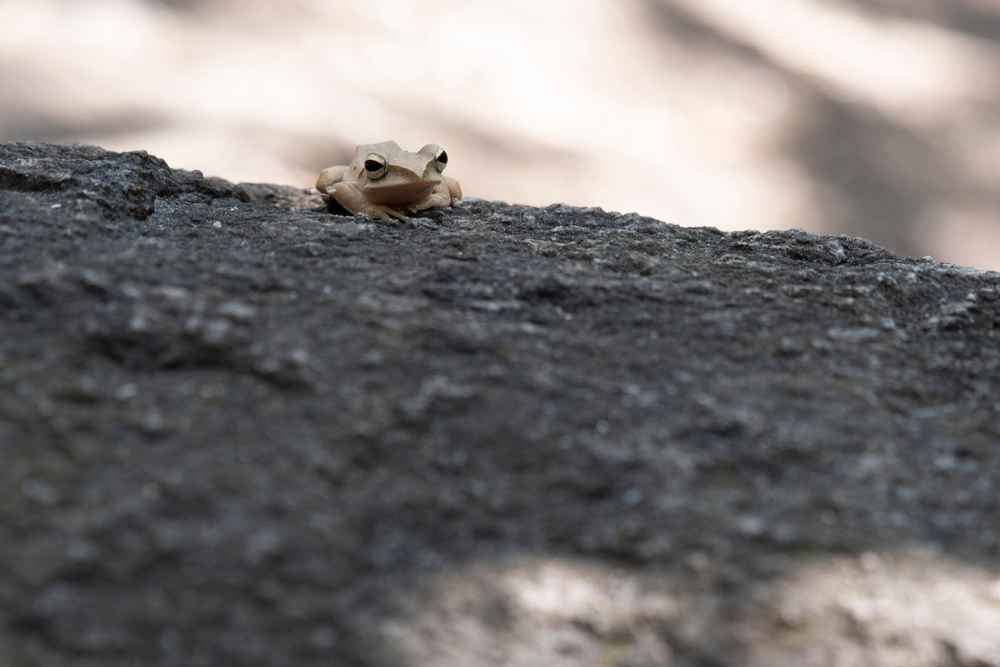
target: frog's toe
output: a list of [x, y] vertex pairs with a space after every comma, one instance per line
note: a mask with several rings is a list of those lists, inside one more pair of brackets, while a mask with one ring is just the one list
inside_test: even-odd
[[409, 221], [409, 217], [403, 212], [390, 207], [386, 207], [386, 213], [401, 222], [405, 222]]
[[366, 214], [370, 217], [394, 224], [410, 220], [405, 214], [391, 207], [382, 205], [373, 205], [366, 210]]
[[373, 211], [366, 214], [370, 219], [388, 223], [393, 224], [398, 224], [400, 221], [386, 213], [381, 211]]

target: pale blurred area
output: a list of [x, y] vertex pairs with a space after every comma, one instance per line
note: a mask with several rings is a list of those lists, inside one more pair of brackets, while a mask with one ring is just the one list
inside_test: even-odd
[[1000, 270], [1000, 0], [539, 0], [492, 2], [469, 0], [342, 2], [331, 0], [0, 0], [0, 139], [95, 143], [116, 150], [145, 149], [178, 166], [237, 180], [311, 186], [320, 168], [346, 161], [354, 144], [391, 139], [413, 150], [433, 141], [445, 147], [467, 195], [540, 205], [559, 202], [637, 212], [684, 225], [708, 225], [728, 230], [792, 228], [865, 236], [901, 253]]

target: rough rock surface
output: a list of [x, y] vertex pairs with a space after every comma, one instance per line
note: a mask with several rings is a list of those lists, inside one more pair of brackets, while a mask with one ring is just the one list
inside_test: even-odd
[[279, 186], [237, 185], [174, 169], [144, 153], [116, 154], [89, 147], [0, 145], [0, 663], [5, 666], [481, 665], [990, 667], [1000, 658], [1000, 275], [897, 257], [864, 240], [784, 232], [726, 234], [593, 209], [523, 207], [475, 200], [399, 227], [332, 215], [310, 194]]

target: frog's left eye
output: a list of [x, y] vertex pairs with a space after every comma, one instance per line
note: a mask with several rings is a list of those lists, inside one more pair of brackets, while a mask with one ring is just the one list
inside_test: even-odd
[[433, 157], [435, 167], [438, 172], [443, 172], [448, 162], [448, 156], [445, 150], [436, 144], [428, 144], [420, 149], [419, 153], [426, 156]]
[[387, 164], [385, 158], [377, 154], [372, 153], [367, 155], [364, 164], [365, 171], [369, 179], [376, 180], [381, 178], [387, 174]]
[[445, 150], [441, 149], [437, 154], [435, 158], [435, 163], [439, 172], [443, 172], [448, 163], [448, 156]]

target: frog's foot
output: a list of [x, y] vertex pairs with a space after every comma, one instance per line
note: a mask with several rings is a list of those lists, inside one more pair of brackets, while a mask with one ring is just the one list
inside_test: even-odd
[[445, 176], [443, 179], [450, 198], [449, 204], [462, 199], [463, 193], [459, 182], [453, 178]]
[[423, 200], [414, 204], [408, 206], [406, 210], [411, 213], [415, 213], [432, 208], [443, 207], [448, 206], [450, 202], [446, 195], [443, 197], [438, 194], [433, 193]]
[[456, 180], [445, 176], [443, 181], [437, 185], [431, 193], [426, 198], [407, 207], [408, 212], [413, 213], [436, 207], [446, 207], [452, 204], [456, 200], [461, 198], [461, 189]]
[[394, 223], [407, 221], [408, 217], [403, 212], [388, 206], [369, 202], [362, 191], [353, 182], [337, 182], [328, 185], [326, 193], [334, 200], [353, 215], [365, 215], [371, 218]]
[[330, 194], [336, 184], [342, 182], [349, 169], [347, 166], [334, 166], [323, 170], [318, 177], [316, 184], [316, 189], [325, 194]]
[[388, 206], [376, 204], [368, 204], [360, 213], [369, 217], [393, 223], [404, 223], [410, 220], [403, 212]]

